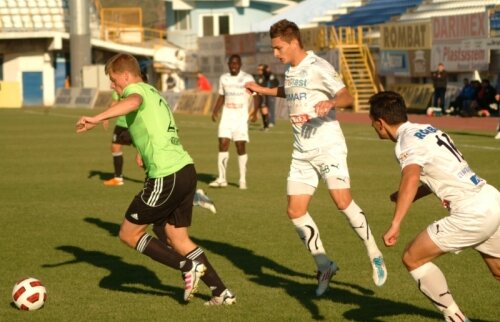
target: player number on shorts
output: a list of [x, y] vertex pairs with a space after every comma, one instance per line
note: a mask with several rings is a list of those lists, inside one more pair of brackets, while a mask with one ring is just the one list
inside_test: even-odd
[[447, 149], [457, 158], [458, 162], [460, 162], [463, 160], [463, 156], [459, 151], [454, 145], [447, 134], [443, 133], [440, 135], [445, 138], [446, 142], [439, 137], [439, 135], [436, 135], [437, 143], [439, 147], [443, 146]]

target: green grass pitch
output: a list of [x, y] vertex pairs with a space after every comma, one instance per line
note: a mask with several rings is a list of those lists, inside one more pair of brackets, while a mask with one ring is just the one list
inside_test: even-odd
[[[224, 189], [210, 189], [207, 184], [217, 174], [217, 126], [206, 116], [176, 114], [182, 143], [194, 158], [199, 176], [199, 186], [216, 202], [217, 215], [195, 207], [191, 237], [205, 249], [213, 265], [226, 283], [238, 296], [238, 303], [231, 307], [203, 307], [211, 292], [201, 282], [199, 294], [188, 304], [182, 303], [183, 285], [180, 273], [161, 265], [125, 246], [116, 237], [125, 210], [134, 195], [141, 189], [144, 175], [135, 164], [133, 148], [125, 147], [125, 186], [105, 187], [101, 181], [113, 175], [110, 145], [112, 126], [106, 131], [99, 127], [88, 133], [77, 135], [73, 128], [80, 114], [95, 115], [97, 111], [70, 109], [0, 110], [0, 218], [3, 229], [0, 240], [0, 321], [381, 321], [443, 321], [442, 317], [419, 292], [400, 260], [405, 244], [432, 221], [447, 214], [434, 196], [416, 202], [405, 222], [399, 243], [393, 248], [384, 248], [381, 237], [391, 221], [393, 208], [388, 196], [398, 187], [399, 169], [393, 153], [393, 142], [379, 141], [370, 125], [342, 124], [349, 150], [348, 158], [354, 199], [363, 208], [384, 255], [389, 273], [387, 284], [380, 288], [373, 285], [371, 270], [364, 248], [341, 213], [335, 209], [322, 184], [311, 203], [310, 212], [317, 222], [327, 251], [338, 263], [340, 270], [323, 297], [315, 298], [314, 264], [286, 216], [286, 178], [290, 161], [292, 137], [289, 124], [282, 120], [268, 133], [259, 131], [257, 126], [251, 126], [247, 182], [249, 189], [241, 192], [237, 187], [238, 177], [237, 155], [232, 144], [227, 174], [231, 185]], [[475, 250], [467, 250], [457, 256], [449, 254], [436, 261], [447, 277], [450, 288], [457, 302], [472, 321], [498, 321], [500, 317], [500, 288]], [[500, 145], [489, 133], [466, 133], [450, 130], [451, 136], [474, 170], [496, 187], [500, 187], [499, 155]], [[44, 309], [32, 312], [21, 312], [14, 307], [10, 297], [13, 284], [25, 275], [39, 278], [47, 288], [48, 299]]]

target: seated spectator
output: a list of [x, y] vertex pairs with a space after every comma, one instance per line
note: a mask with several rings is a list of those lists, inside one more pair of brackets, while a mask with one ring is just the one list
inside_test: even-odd
[[452, 109], [451, 113], [456, 114], [461, 114], [461, 111], [468, 111], [470, 108], [471, 102], [475, 99], [476, 91], [472, 85], [467, 78], [464, 78], [463, 83], [463, 87], [461, 91], [454, 101], [449, 104]]
[[481, 88], [477, 94], [478, 112], [484, 110], [488, 111], [488, 114], [492, 112], [491, 109], [490, 105], [497, 102], [495, 98], [496, 92], [495, 88], [491, 85], [488, 79], [484, 79], [481, 84]]
[[477, 116], [478, 114], [479, 107], [478, 102], [478, 94], [482, 87], [480, 82], [476, 80], [471, 80], [470, 84], [473, 90], [473, 96], [472, 100], [469, 101], [468, 104], [463, 104], [461, 109], [459, 113], [460, 116], [465, 117]]

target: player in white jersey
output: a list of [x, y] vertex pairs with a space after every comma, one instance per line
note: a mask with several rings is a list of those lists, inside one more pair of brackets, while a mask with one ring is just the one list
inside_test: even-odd
[[446, 280], [440, 269], [430, 261], [446, 252], [458, 252], [470, 246], [479, 251], [494, 277], [500, 279], [500, 192], [477, 175], [470, 167], [447, 134], [428, 124], [416, 124], [408, 121], [404, 100], [399, 94], [392, 92], [382, 92], [370, 97], [370, 116], [373, 127], [381, 139], [389, 139], [396, 143], [395, 153], [402, 169], [399, 191], [391, 195], [391, 200], [397, 202], [390, 227], [383, 237], [386, 246], [394, 246], [400, 234], [400, 226], [414, 201], [433, 192], [449, 211], [449, 215], [433, 223], [415, 237], [406, 248], [403, 257], [403, 263], [417, 283], [421, 292], [444, 314], [446, 321], [468, 321], [457, 305], [448, 289]]
[[282, 63], [290, 65], [285, 74], [284, 87], [266, 88], [252, 82], [246, 85], [249, 90], [265, 95], [281, 96], [286, 99], [293, 130], [294, 140], [291, 166], [287, 182], [288, 206], [287, 212], [298, 234], [315, 260], [318, 270], [318, 287], [315, 293], [319, 296], [325, 292], [331, 277], [336, 273], [337, 266], [327, 255], [321, 241], [318, 228], [308, 211], [308, 206], [321, 177], [326, 183], [331, 197], [338, 209], [344, 213], [355, 231], [365, 244], [373, 270], [373, 279], [377, 286], [384, 285], [387, 274], [382, 254], [376, 244], [362, 209], [353, 201], [350, 190], [350, 179], [347, 164], [347, 149], [344, 136], [338, 122], [335, 118], [335, 108], [344, 108], [350, 106], [353, 100], [334, 68], [326, 61], [311, 52], [306, 52], [303, 48], [298, 27], [295, 23], [286, 20], [282, 20], [271, 26], [270, 33], [274, 54]]
[[218, 131], [219, 146], [218, 161], [218, 178], [208, 185], [212, 187], [227, 187], [226, 169], [229, 156], [229, 144], [232, 139], [235, 144], [238, 156], [239, 172], [240, 176], [239, 181], [239, 189], [247, 189], [246, 178], [246, 169], [248, 157], [246, 150], [246, 142], [249, 142], [248, 127], [248, 116], [251, 99], [251, 96], [245, 88], [245, 83], [253, 80], [253, 76], [241, 70], [241, 59], [239, 55], [231, 55], [228, 61], [228, 67], [230, 72], [221, 75], [219, 82], [218, 97], [214, 106], [212, 116], [212, 120], [216, 123], [222, 106], [223, 109]]

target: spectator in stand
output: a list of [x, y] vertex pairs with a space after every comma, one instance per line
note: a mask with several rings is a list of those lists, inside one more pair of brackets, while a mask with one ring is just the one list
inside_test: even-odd
[[200, 91], [205, 91], [209, 92], [212, 91], [212, 86], [211, 84], [205, 75], [200, 71], [198, 71], [197, 74], [197, 89]]
[[490, 106], [491, 104], [496, 103], [495, 94], [496, 96], [496, 91], [494, 87], [490, 83], [489, 79], [484, 79], [481, 83], [481, 87], [477, 95], [478, 111], [480, 114], [480, 116], [489, 116], [492, 110]]
[[471, 102], [475, 99], [476, 93], [475, 89], [471, 84], [468, 78], [463, 78], [463, 87], [461, 91], [454, 101], [450, 103], [450, 112], [454, 114], [461, 115], [462, 111], [466, 111], [470, 110]]
[[471, 80], [470, 84], [473, 89], [474, 96], [470, 104], [465, 104], [460, 112], [460, 116], [465, 117], [477, 116], [478, 106], [478, 94], [481, 89], [481, 85], [480, 81], [476, 80]]
[[445, 96], [447, 85], [447, 73], [443, 63], [439, 63], [437, 70], [431, 73], [431, 77], [433, 82], [434, 89], [433, 106], [441, 108], [443, 114], [445, 114], [444, 104], [445, 102]]

